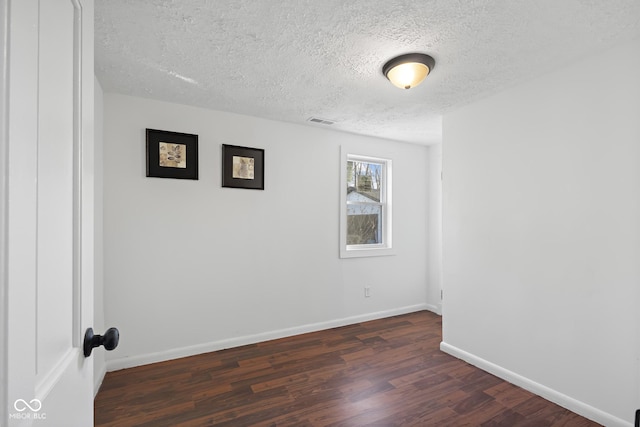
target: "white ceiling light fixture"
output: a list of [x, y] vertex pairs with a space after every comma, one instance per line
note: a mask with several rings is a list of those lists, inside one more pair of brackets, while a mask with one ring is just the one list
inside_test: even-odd
[[431, 56], [420, 53], [409, 53], [394, 58], [385, 63], [382, 70], [386, 78], [394, 85], [402, 89], [410, 89], [420, 84], [433, 69], [435, 65], [435, 61]]

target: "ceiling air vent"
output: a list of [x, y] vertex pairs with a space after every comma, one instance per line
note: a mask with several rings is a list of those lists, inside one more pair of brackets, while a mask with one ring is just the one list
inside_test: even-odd
[[325, 125], [332, 125], [336, 122], [329, 120], [323, 119], [315, 117], [312, 117], [308, 119], [308, 121], [313, 123]]

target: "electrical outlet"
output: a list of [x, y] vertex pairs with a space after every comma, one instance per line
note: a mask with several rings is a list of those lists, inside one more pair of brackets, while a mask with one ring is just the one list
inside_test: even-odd
[[364, 287], [364, 296], [366, 297], [370, 297], [371, 295], [371, 288], [369, 287]]

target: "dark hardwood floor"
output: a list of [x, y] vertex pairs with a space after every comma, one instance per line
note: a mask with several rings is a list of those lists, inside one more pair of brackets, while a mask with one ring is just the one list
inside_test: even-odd
[[419, 312], [348, 326], [108, 373], [95, 400], [95, 426], [382, 426], [598, 426], [592, 422], [440, 351], [441, 318], [429, 312]]

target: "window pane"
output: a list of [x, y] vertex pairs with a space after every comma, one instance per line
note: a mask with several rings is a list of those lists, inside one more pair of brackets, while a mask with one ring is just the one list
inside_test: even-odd
[[347, 245], [372, 244], [378, 244], [382, 243], [382, 207], [379, 205], [366, 205], [352, 204], [347, 206]]
[[373, 202], [377, 203], [381, 201], [381, 193], [383, 164], [363, 161], [349, 160], [347, 163], [347, 200], [351, 202]]

